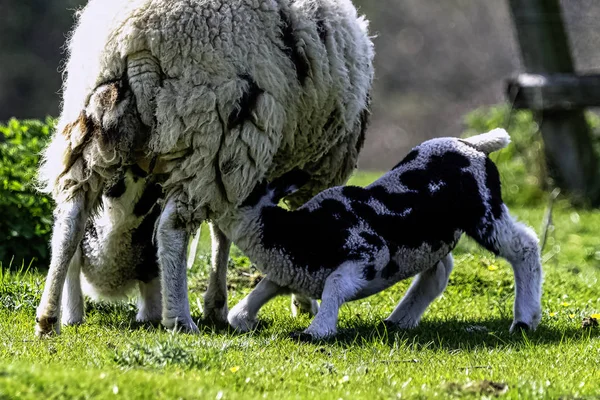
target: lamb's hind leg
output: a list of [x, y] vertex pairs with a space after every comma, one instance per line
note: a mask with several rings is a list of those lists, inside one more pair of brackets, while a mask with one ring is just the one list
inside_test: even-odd
[[51, 261], [41, 301], [36, 313], [36, 335], [43, 336], [60, 332], [60, 312], [62, 293], [63, 288], [71, 261], [83, 237], [85, 225], [89, 212], [89, 204], [83, 190], [76, 193], [68, 200], [59, 203], [55, 210], [55, 217], [51, 245]]
[[207, 320], [217, 324], [226, 324], [228, 315], [227, 294], [227, 273], [229, 254], [231, 242], [219, 228], [214, 223], [210, 223], [212, 248], [211, 269], [209, 279], [208, 287], [204, 297], [204, 318]]
[[445, 258], [441, 260], [433, 267], [417, 275], [406, 294], [391, 314], [385, 321], [388, 324], [404, 329], [414, 328], [418, 325], [423, 314], [427, 308], [446, 288], [450, 274], [453, 268], [453, 259], [450, 253]]
[[489, 250], [508, 260], [513, 268], [515, 281], [514, 319], [510, 329], [511, 332], [518, 328], [535, 329], [541, 320], [541, 298], [542, 270], [537, 237], [531, 229], [522, 224], [515, 221], [510, 215], [507, 207], [503, 204], [500, 216], [492, 221], [488, 232], [484, 234], [485, 230], [478, 229], [474, 232], [466, 232]]
[[162, 299], [163, 303], [162, 312], [162, 324], [168, 328], [178, 328], [185, 332], [198, 332], [198, 328], [191, 318], [188, 296], [186, 258], [187, 245], [189, 236], [186, 227], [177, 212], [176, 202], [172, 196], [166, 203], [158, 224], [157, 233], [158, 257], [161, 275]]

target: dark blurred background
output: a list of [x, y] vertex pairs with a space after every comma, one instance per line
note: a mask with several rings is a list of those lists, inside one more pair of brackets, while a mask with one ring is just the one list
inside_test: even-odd
[[[376, 37], [376, 76], [372, 124], [361, 164], [362, 169], [384, 170], [394, 164], [414, 145], [424, 139], [436, 136], [458, 135], [463, 131], [463, 115], [475, 108], [504, 101], [504, 79], [521, 70], [520, 63], [507, 1], [501, 0], [355, 0], [355, 4], [371, 21], [371, 31]], [[59, 71], [63, 57], [62, 46], [73, 22], [72, 13], [86, 1], [80, 0], [0, 0], [0, 122], [12, 118], [43, 118], [48, 115], [57, 116], [59, 111], [61, 76]], [[563, 0], [562, 5], [578, 70], [590, 71], [600, 66], [600, 0]]]

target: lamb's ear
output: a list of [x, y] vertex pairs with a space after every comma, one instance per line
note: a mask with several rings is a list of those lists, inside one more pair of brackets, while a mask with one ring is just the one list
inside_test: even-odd
[[296, 191], [306, 184], [307, 184], [310, 179], [310, 174], [303, 170], [295, 168], [272, 181], [268, 186], [269, 191], [272, 193], [274, 203], [278, 203], [284, 197]]

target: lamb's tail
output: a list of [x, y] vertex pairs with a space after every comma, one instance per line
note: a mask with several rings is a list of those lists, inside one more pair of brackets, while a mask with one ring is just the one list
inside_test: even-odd
[[503, 128], [498, 128], [488, 132], [461, 140], [471, 146], [487, 155], [506, 147], [510, 142], [510, 136]]

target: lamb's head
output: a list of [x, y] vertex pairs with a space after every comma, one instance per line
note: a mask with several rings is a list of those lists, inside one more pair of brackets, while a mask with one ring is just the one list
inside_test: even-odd
[[218, 221], [219, 226], [227, 235], [234, 242], [244, 235], [248, 230], [248, 226], [253, 224], [260, 217], [262, 209], [266, 207], [276, 207], [283, 198], [295, 192], [307, 183], [311, 177], [308, 172], [298, 169], [294, 169], [269, 182], [264, 180], [256, 184], [249, 196], [237, 208], [225, 213]]

